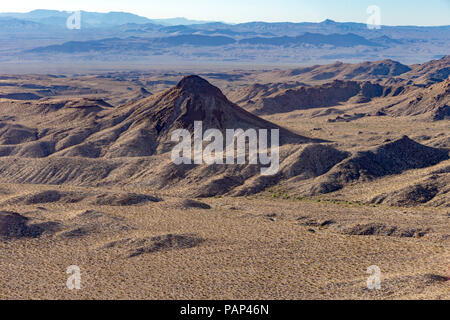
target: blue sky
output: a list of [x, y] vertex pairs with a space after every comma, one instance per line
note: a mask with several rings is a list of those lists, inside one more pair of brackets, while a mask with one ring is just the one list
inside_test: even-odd
[[266, 21], [285, 21], [300, 22], [305, 21], [318, 22], [328, 18], [338, 21], [366, 22], [368, 16], [366, 12], [367, 6], [376, 5], [381, 8], [381, 23], [387, 25], [450, 25], [450, 0], [429, 0], [425, 1], [411, 0], [260, 0], [123, 0], [18, 0], [11, 1], [2, 0], [0, 4], [0, 12], [26, 12], [34, 9], [79, 10], [103, 12], [116, 11], [125, 11], [151, 18], [185, 17], [198, 20], [209, 20], [229, 22]]

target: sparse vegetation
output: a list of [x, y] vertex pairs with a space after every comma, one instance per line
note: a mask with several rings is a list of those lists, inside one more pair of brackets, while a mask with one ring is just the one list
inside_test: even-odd
[[[179, 83], [179, 72], [130, 72], [59, 77], [30, 75], [0, 77], [0, 92], [7, 96], [0, 99], [0, 252], [0, 298], [93, 299], [219, 299], [226, 297], [237, 299], [367, 299], [449, 298], [442, 272], [447, 266], [449, 187], [449, 137], [445, 106], [448, 100], [448, 80], [429, 76], [444, 73], [449, 57], [408, 67], [393, 61], [318, 66], [308, 70], [262, 70], [203, 73], [218, 88], [198, 77], [188, 77]], [[280, 172], [270, 177], [260, 176], [259, 165], [175, 165], [170, 158], [171, 147], [170, 134], [174, 128], [192, 129], [192, 121], [205, 120], [205, 128], [280, 128]], [[66, 266], [77, 263], [81, 268], [85, 287], [75, 295], [64, 289]], [[373, 264], [379, 265], [383, 273], [383, 288], [375, 292], [365, 289], [366, 269]], [[8, 96], [20, 87], [22, 92], [37, 95], [52, 91], [52, 97], [37, 100], [23, 100], [31, 95]], [[287, 97], [301, 99], [301, 108], [283, 109], [284, 113], [274, 113], [279, 105], [290, 105]], [[240, 107], [269, 111], [259, 118]], [[324, 99], [311, 109], [306, 102], [312, 97]], [[387, 72], [383, 75], [373, 75], [380, 66]], [[337, 73], [327, 80], [325, 74], [331, 70]], [[227, 99], [243, 102], [239, 106]], [[340, 95], [331, 100], [329, 94]]]

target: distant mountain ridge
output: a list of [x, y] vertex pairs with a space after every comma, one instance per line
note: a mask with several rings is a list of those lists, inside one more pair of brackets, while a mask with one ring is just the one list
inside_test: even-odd
[[316, 45], [320, 45], [327, 44], [342, 47], [351, 47], [356, 45], [377, 46], [381, 45], [368, 40], [363, 37], [351, 33], [343, 34], [334, 34], [326, 35], [314, 33], [306, 33], [300, 36], [292, 37], [258, 37], [246, 39], [241, 40], [240, 43], [257, 45], [255, 44], [270, 45], [276, 45], [280, 46], [293, 45], [305, 43]]
[[[82, 25], [87, 28], [102, 28], [130, 24], [139, 24], [143, 25], [149, 23], [161, 26], [192, 26], [198, 30], [214, 28], [218, 30], [230, 29], [234, 33], [244, 33], [248, 32], [260, 34], [295, 36], [301, 33], [322, 33], [326, 34], [339, 33], [356, 33], [375, 34], [373, 30], [367, 28], [366, 23], [350, 22], [338, 22], [328, 19], [321, 22], [272, 22], [256, 21], [233, 24], [213, 21], [193, 20], [184, 17], [164, 18], [153, 19], [141, 16], [137, 14], [126, 12], [109, 12], [105, 13], [95, 12], [90, 12], [81, 10], [82, 20]], [[0, 18], [12, 18], [20, 20], [33, 22], [65, 28], [65, 23], [67, 19], [73, 12], [69, 11], [64, 11], [41, 9], [37, 9], [32, 11], [24, 13], [14, 12], [0, 12]], [[398, 32], [421, 30], [439, 30], [448, 28], [450, 25], [444, 26], [423, 27], [421, 26], [384, 26], [376, 33], [380, 36], [388, 34], [398, 34]], [[425, 33], [422, 37], [426, 37]]]
[[[150, 19], [129, 13], [117, 12], [103, 13], [81, 12], [81, 30], [69, 30], [65, 23], [71, 12], [46, 10], [37, 10], [27, 13], [0, 13], [0, 40], [5, 50], [1, 52], [0, 61], [15, 61], [19, 55], [23, 60], [35, 59], [47, 62], [56, 58], [53, 54], [62, 54], [57, 57], [61, 62], [67, 59], [84, 63], [87, 59], [91, 61], [114, 62], [127, 60], [166, 63], [170, 60], [182, 64], [197, 61], [212, 63], [252, 63], [277, 65], [290, 64], [310, 65], [331, 63], [337, 60], [350, 63], [388, 59], [396, 60], [408, 64], [416, 64], [435, 59], [439, 59], [450, 51], [450, 26], [432, 27], [404, 26], [383, 26], [379, 29], [371, 30], [364, 23], [325, 21], [319, 23], [307, 22], [296, 23], [290, 22], [251, 22], [235, 24], [191, 20], [184, 18], [160, 19]], [[446, 73], [435, 75], [441, 79]]]
[[339, 47], [370, 46], [375, 47], [382, 45], [353, 34], [335, 35], [330, 35], [312, 34], [311, 33], [295, 37], [263, 37], [245, 38], [240, 40], [236, 40], [231, 37], [216, 35], [176, 35], [167, 37], [149, 38], [132, 37], [123, 39], [117, 38], [113, 38], [88, 41], [68, 42], [58, 45], [54, 45], [35, 48], [29, 51], [33, 53], [74, 53], [99, 51], [104, 52], [116, 50], [129, 50], [150, 51], [155, 48], [181, 46], [185, 45], [199, 47], [211, 47], [233, 45], [255, 46], [259, 45], [278, 46], [297, 46], [306, 44], [315, 46], [328, 45]]
[[[152, 23], [165, 26], [176, 25], [186, 25], [207, 23], [203, 21], [190, 20], [182, 17], [165, 19], [151, 19], [134, 14], [125, 12], [112, 12], [104, 13], [81, 11], [82, 21], [82, 27], [87, 28], [102, 28], [127, 24], [141, 24]], [[65, 27], [67, 18], [71, 16], [73, 12], [67, 11], [37, 9], [26, 13], [0, 13], [0, 18], [11, 18], [39, 23], [56, 27]]]

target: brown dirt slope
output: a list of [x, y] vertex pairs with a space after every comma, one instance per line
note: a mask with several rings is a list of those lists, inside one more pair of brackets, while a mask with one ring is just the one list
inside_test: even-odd
[[382, 109], [385, 112], [394, 116], [419, 116], [428, 120], [437, 121], [450, 119], [450, 79], [446, 79], [446, 80], [432, 85], [429, 87], [414, 91], [407, 95], [406, 99]]
[[370, 80], [393, 77], [401, 75], [411, 70], [411, 68], [396, 61], [388, 59], [386, 60], [371, 62], [364, 62], [355, 64], [351, 64], [339, 62], [329, 65], [319, 65], [282, 71], [278, 72], [278, 76], [282, 78], [288, 78], [292, 80], [305, 82], [324, 81], [324, 80], [328, 81], [337, 79], [346, 80]]
[[388, 192], [383, 193], [374, 197], [371, 201], [372, 203], [381, 204], [387, 204], [392, 206], [411, 207], [418, 205], [425, 205], [433, 207], [450, 207], [450, 167], [447, 167], [432, 173], [423, 178], [416, 179], [407, 186]]
[[333, 192], [341, 189], [347, 185], [359, 181], [369, 181], [389, 175], [395, 175], [411, 169], [430, 167], [442, 161], [449, 159], [449, 151], [444, 149], [440, 149], [424, 146], [406, 137], [390, 142], [370, 150], [356, 152], [354, 155], [335, 166], [329, 172], [318, 178], [308, 186], [304, 187], [303, 192], [311, 195], [327, 193]]
[[[347, 101], [351, 99], [355, 102], [367, 102], [376, 97], [381, 97], [385, 89], [381, 85], [369, 82], [362, 82], [335, 80], [334, 82], [313, 86], [303, 86], [275, 91], [273, 90], [268, 94], [267, 86], [253, 86], [252, 88], [244, 89], [245, 93], [235, 102], [241, 105], [247, 110], [259, 115], [290, 112], [296, 110], [327, 107], [334, 106]], [[255, 92], [248, 92], [252, 89]]]

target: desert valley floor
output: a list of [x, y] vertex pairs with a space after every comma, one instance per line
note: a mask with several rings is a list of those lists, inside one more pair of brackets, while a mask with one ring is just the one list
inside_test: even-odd
[[[337, 64], [294, 69], [260, 70], [224, 70], [220, 72], [138, 71], [65, 75], [0, 75], [0, 299], [450, 299], [450, 101], [449, 56], [423, 64], [408, 66], [389, 60], [356, 64]], [[174, 165], [170, 160], [170, 142], [167, 137], [175, 128], [191, 129], [194, 120], [203, 121], [209, 128], [280, 128], [280, 172], [272, 177], [261, 177], [258, 165]], [[81, 290], [68, 290], [66, 269], [73, 264], [81, 268]], [[367, 289], [367, 268], [377, 265], [381, 271], [381, 290]]]

